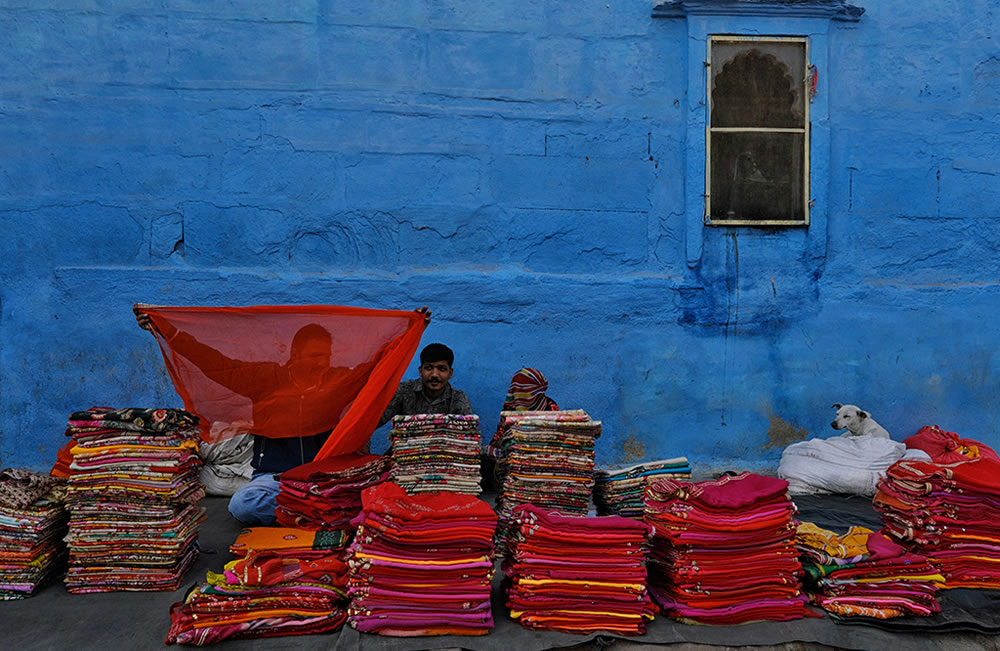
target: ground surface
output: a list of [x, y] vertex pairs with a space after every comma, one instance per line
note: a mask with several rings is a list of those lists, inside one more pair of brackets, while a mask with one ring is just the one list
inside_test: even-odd
[[[549, 648], [610, 649], [617, 651], [640, 651], [661, 647], [691, 651], [712, 648], [768, 648], [786, 651], [835, 648], [861, 649], [1000, 650], [1000, 637], [963, 633], [935, 634], [895, 634], [864, 626], [839, 625], [828, 618], [728, 627], [687, 626], [659, 616], [642, 638], [616, 639], [609, 636], [578, 636], [569, 634], [527, 631], [511, 620], [503, 608], [498, 579], [494, 587], [494, 615], [497, 626], [490, 636], [400, 639], [359, 634], [348, 627], [333, 635], [228, 642], [216, 646], [227, 649], [380, 649], [390, 650], [465, 648], [493, 651], [524, 651]], [[137, 650], [162, 648], [169, 625], [169, 605], [180, 600], [191, 585], [202, 580], [207, 569], [219, 571], [230, 556], [227, 550], [241, 526], [228, 515], [225, 498], [206, 498], [209, 518], [201, 533], [202, 554], [179, 591], [171, 593], [121, 593], [70, 595], [59, 582], [48, 586], [29, 600], [0, 603], [0, 625], [6, 650], [63, 649]], [[803, 517], [822, 525], [841, 528], [854, 524], [877, 526], [878, 522], [865, 499], [841, 500], [834, 509], [821, 499], [797, 500]]]

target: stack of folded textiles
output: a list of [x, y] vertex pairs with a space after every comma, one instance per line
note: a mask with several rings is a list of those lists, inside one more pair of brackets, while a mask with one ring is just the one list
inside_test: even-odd
[[199, 470], [197, 417], [179, 409], [117, 409], [95, 409], [70, 414], [68, 434], [76, 440], [67, 488], [66, 507], [70, 513], [68, 536], [69, 564], [65, 582], [70, 593], [125, 591], [175, 590], [197, 555], [196, 541], [200, 525], [205, 520], [205, 509], [197, 505], [205, 493], [198, 479]]
[[852, 527], [844, 536], [806, 522], [797, 525], [796, 542], [805, 572], [804, 583], [815, 604], [832, 613], [844, 616], [861, 616], [885, 619], [908, 615], [926, 616], [941, 611], [935, 595], [944, 580], [937, 569], [925, 557], [910, 553], [881, 534], [862, 527]]
[[658, 610], [647, 594], [645, 552], [649, 527], [644, 523], [618, 516], [598, 517], [563, 516], [526, 504], [514, 509], [517, 532], [509, 542], [508, 554], [502, 566], [510, 580], [507, 592], [507, 604], [513, 616], [529, 629], [556, 630], [578, 633], [604, 631], [627, 635], [644, 634], [646, 618], [651, 620]]
[[31, 596], [38, 587], [64, 569], [66, 552], [62, 539], [66, 531], [66, 515], [62, 503], [65, 496], [65, 480], [22, 469], [6, 469], [0, 473], [0, 600], [13, 600]]
[[488, 504], [473, 496], [446, 492], [409, 495], [395, 483], [385, 482], [363, 492], [364, 505], [356, 538], [350, 547], [348, 585], [350, 624], [360, 631], [392, 636], [461, 635], [486, 635], [493, 626], [490, 596], [494, 568], [492, 551], [496, 517]]
[[500, 431], [493, 441], [491, 453], [496, 456], [500, 481], [496, 502], [499, 521], [497, 535], [498, 547], [502, 548], [517, 527], [513, 517], [514, 508], [522, 504], [533, 504], [543, 509], [569, 515], [584, 515], [588, 512], [594, 480], [595, 443], [601, 432], [601, 422], [592, 420], [582, 409], [558, 412], [503, 412]]
[[171, 626], [165, 642], [202, 646], [230, 639], [245, 639], [326, 633], [338, 630], [346, 619], [345, 602], [346, 564], [341, 560], [348, 535], [344, 531], [329, 532], [277, 527], [260, 527], [243, 530], [230, 549], [238, 558], [228, 563], [221, 574], [207, 572], [207, 581], [190, 592], [183, 601], [171, 606]]
[[1000, 463], [986, 457], [973, 460], [947, 464], [903, 460], [890, 467], [874, 499], [875, 509], [880, 512], [884, 525], [882, 532], [914, 552], [926, 556], [941, 572], [945, 580], [944, 588], [1000, 588]]
[[594, 501], [599, 515], [613, 515], [641, 519], [644, 514], [645, 487], [649, 482], [660, 478], [691, 479], [691, 469], [687, 457], [678, 457], [670, 459], [645, 462], [629, 466], [612, 469], [598, 469], [595, 474]]
[[480, 441], [479, 418], [475, 415], [443, 415], [421, 414], [394, 417], [391, 435], [391, 480], [410, 493], [442, 491], [479, 495], [481, 491], [480, 480]]
[[795, 546], [794, 505], [787, 499], [787, 481], [748, 473], [712, 481], [690, 482], [666, 479], [654, 480], [647, 489], [645, 521], [655, 529], [650, 554], [649, 590], [655, 602], [671, 617], [695, 623], [729, 625], [761, 620], [786, 621], [816, 614], [807, 607], [800, 580], [802, 569]]
[[353, 530], [351, 520], [357, 516], [361, 509], [361, 492], [369, 486], [384, 480], [386, 476], [386, 461], [384, 456], [354, 454], [333, 457], [305, 464], [282, 473], [277, 501], [276, 517], [278, 525], [314, 530]]

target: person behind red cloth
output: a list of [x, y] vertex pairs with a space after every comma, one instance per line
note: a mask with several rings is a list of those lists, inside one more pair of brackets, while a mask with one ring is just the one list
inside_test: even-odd
[[[332, 334], [321, 325], [313, 323], [302, 326], [294, 335], [290, 343], [288, 360], [284, 364], [233, 360], [167, 322], [159, 326], [159, 334], [174, 351], [198, 360], [198, 369], [216, 383], [252, 401], [255, 428], [265, 431], [274, 429], [268, 421], [270, 414], [298, 413], [306, 419], [310, 416], [300, 407], [305, 401], [326, 406], [322, 411], [341, 414], [367, 380], [378, 359], [349, 368], [331, 366]], [[245, 524], [274, 524], [276, 499], [279, 488], [275, 475], [313, 460], [328, 438], [331, 429], [305, 423], [303, 429], [317, 433], [303, 436], [270, 437], [254, 434], [254, 449], [251, 463], [254, 473], [252, 480], [234, 493], [229, 506], [231, 514]], [[140, 327], [155, 334], [151, 318], [139, 303], [132, 307]], [[417, 310], [429, 322], [431, 313], [424, 307]]]

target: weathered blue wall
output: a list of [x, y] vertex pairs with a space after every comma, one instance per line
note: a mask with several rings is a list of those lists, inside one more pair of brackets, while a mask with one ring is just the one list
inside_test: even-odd
[[[653, 19], [648, 0], [469, 3], [457, 0], [231, 2], [220, 0], [9, 0], [0, 9], [0, 329], [0, 465], [49, 466], [69, 411], [92, 405], [177, 405], [155, 343], [134, 325], [131, 303], [188, 304], [330, 303], [396, 308], [430, 305], [436, 316], [423, 341], [444, 340], [457, 351], [455, 384], [467, 391], [490, 431], [511, 374], [523, 364], [543, 368], [562, 407], [583, 407], [606, 422], [599, 462], [685, 454], [703, 467], [773, 467], [784, 443], [804, 435], [828, 435], [834, 401], [865, 405], [898, 440], [930, 422], [1000, 446], [1000, 326], [1000, 178], [1000, 4], [995, 0], [878, 0], [858, 23], [825, 23], [814, 35], [813, 60], [822, 62], [813, 142], [827, 153], [813, 176], [813, 195], [822, 198], [810, 229], [703, 228], [688, 203], [703, 190], [702, 153], [692, 136], [705, 122], [697, 71], [684, 20]], [[757, 33], [796, 33], [811, 26], [757, 18]]]

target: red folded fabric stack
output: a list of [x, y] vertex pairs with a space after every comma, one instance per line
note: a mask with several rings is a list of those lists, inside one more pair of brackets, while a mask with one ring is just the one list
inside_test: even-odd
[[341, 560], [347, 537], [344, 532], [320, 532], [293, 528], [259, 527], [244, 530], [230, 548], [239, 557], [227, 564], [223, 574], [208, 572], [205, 582], [190, 592], [182, 602], [175, 603], [171, 608], [171, 626], [165, 642], [202, 646], [230, 639], [245, 639], [325, 633], [339, 629], [346, 619], [345, 602], [346, 564]]
[[842, 616], [860, 616], [882, 619], [913, 615], [926, 617], [941, 610], [935, 595], [944, 580], [937, 568], [923, 556], [911, 553], [882, 534], [863, 527], [852, 527], [844, 536], [806, 522], [797, 526], [796, 543], [805, 572], [804, 585], [813, 602], [829, 612]]
[[277, 523], [282, 526], [327, 531], [352, 529], [350, 522], [362, 510], [361, 492], [366, 488], [385, 479], [387, 462], [384, 456], [352, 454], [327, 458], [302, 465], [282, 473], [276, 511]]
[[787, 481], [748, 473], [712, 481], [692, 482], [664, 479], [654, 481], [647, 487], [645, 519], [654, 529], [650, 558], [649, 588], [655, 602], [671, 617], [696, 623], [729, 625], [761, 620], [786, 621], [816, 614], [807, 608], [800, 580], [802, 569], [795, 546], [794, 504], [787, 498]]
[[875, 509], [880, 512], [884, 526], [882, 532], [914, 552], [927, 556], [932, 563], [939, 567], [945, 579], [945, 588], [1000, 588], [1000, 462], [987, 458], [976, 459], [948, 464], [903, 460], [890, 467], [874, 499]]
[[362, 495], [364, 504], [356, 537], [349, 549], [348, 594], [352, 600], [349, 608], [350, 624], [360, 631], [392, 636], [463, 635], [486, 635], [493, 626], [490, 597], [493, 573], [493, 545], [496, 517], [489, 505], [473, 496], [446, 492], [409, 495], [395, 483], [385, 482], [366, 490]]
[[637, 635], [645, 632], [645, 620], [651, 620], [657, 611], [646, 590], [645, 548], [650, 528], [642, 522], [618, 516], [598, 517], [563, 516], [527, 504], [513, 509], [517, 530], [509, 545], [508, 554], [502, 568], [510, 580], [507, 592], [507, 605], [525, 628], [578, 633], [604, 631], [625, 635]]

